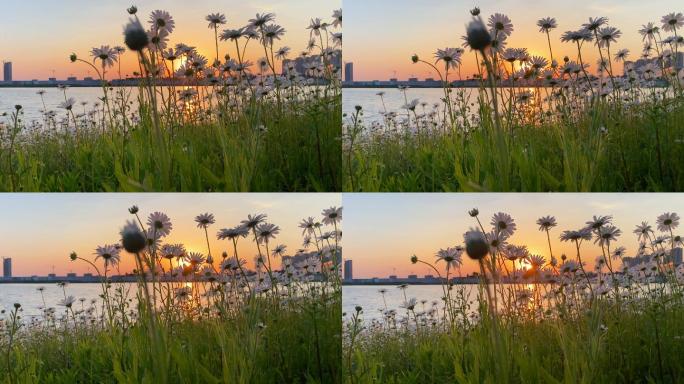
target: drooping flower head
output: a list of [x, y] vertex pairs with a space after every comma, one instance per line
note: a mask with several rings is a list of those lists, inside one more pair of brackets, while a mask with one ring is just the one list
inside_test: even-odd
[[213, 13], [206, 16], [205, 20], [209, 22], [208, 27], [208, 28], [213, 29], [218, 28], [219, 24], [220, 25], [226, 24], [227, 21], [225, 15], [220, 13]]
[[280, 228], [274, 224], [266, 223], [260, 223], [256, 228], [257, 238], [260, 243], [267, 243], [271, 239], [275, 239], [276, 235], [280, 233]]
[[250, 230], [255, 228], [261, 223], [265, 222], [265, 221], [267, 217], [265, 214], [260, 214], [252, 215], [250, 214], [246, 220], [242, 220], [241, 223], [243, 226]]
[[259, 28], [263, 27], [266, 23], [273, 21], [275, 18], [275, 14], [271, 13], [259, 14], [258, 12], [255, 17], [255, 18], [249, 20], [249, 25], [255, 28]]
[[557, 23], [555, 18], [550, 17], [546, 17], [541, 19], [537, 21], [537, 26], [539, 26], [539, 32], [546, 33], [547, 33], [551, 30], [557, 28]]
[[214, 224], [215, 223], [215, 219], [213, 214], [209, 213], [206, 213], [196, 216], [195, 221], [197, 224], [198, 228], [206, 228], [210, 225]]
[[218, 232], [217, 237], [220, 240], [227, 239], [232, 240], [237, 239], [241, 237], [246, 237], [249, 233], [249, 228], [244, 225], [239, 225], [235, 227], [228, 229], [222, 229]]

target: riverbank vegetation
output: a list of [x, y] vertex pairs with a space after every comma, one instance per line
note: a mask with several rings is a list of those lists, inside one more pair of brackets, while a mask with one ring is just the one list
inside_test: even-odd
[[[25, 121], [21, 104], [0, 124], [0, 190], [15, 191], [335, 191], [340, 189], [341, 177], [340, 123], [341, 115], [340, 74], [341, 52], [341, 10], [335, 11], [330, 20], [312, 19], [309, 27], [311, 42], [297, 55], [280, 43], [285, 36], [285, 29], [277, 24], [273, 13], [258, 14], [244, 26], [228, 28], [224, 14], [208, 14], [209, 31], [215, 39], [216, 49], [209, 58], [187, 43], [170, 44], [176, 24], [169, 12], [157, 10], [144, 22], [139, 19], [136, 7], [127, 10], [131, 18], [124, 32], [125, 47], [104, 45], [93, 49], [88, 59], [72, 53], [69, 60], [96, 73], [102, 84], [102, 97], [95, 103], [71, 97], [67, 86], [60, 86], [64, 100], [56, 111], [44, 108], [41, 121]], [[115, 74], [122, 78], [120, 59], [125, 53], [138, 57], [139, 69], [134, 75], [139, 79], [139, 87], [128, 88], [108, 79]], [[264, 56], [255, 62], [247, 58], [260, 54]], [[35, 98], [40, 101], [45, 91], [39, 91]]]
[[[41, 308], [24, 307], [20, 302], [2, 312], [0, 319], [0, 383], [7, 383], [310, 383], [336, 383], [341, 381], [341, 342], [341, 296], [339, 272], [342, 208], [325, 209], [321, 219], [307, 218], [300, 224], [306, 244], [297, 252], [288, 252], [286, 246], [276, 243], [281, 227], [267, 222], [264, 214], [251, 215], [236, 226], [218, 230], [215, 235], [225, 242], [225, 251], [209, 248], [208, 235], [216, 220], [212, 214], [197, 215], [199, 245], [206, 239], [206, 253], [188, 251], [183, 244], [172, 244], [165, 241], [173, 226], [168, 216], [159, 212], [152, 213], [144, 226], [136, 207], [131, 207], [132, 219], [121, 229], [120, 242], [96, 247], [94, 260], [71, 253], [72, 262], [87, 263], [101, 279], [101, 291], [91, 299], [73, 297], [66, 282], [57, 285], [64, 298], [57, 303], [45, 302], [43, 286], [33, 293], [44, 298]], [[111, 278], [125, 258], [133, 259], [138, 282], [133, 284], [112, 282]], [[246, 262], [245, 249], [237, 245], [246, 242], [253, 244], [256, 256], [254, 266]]]
[[[438, 250], [434, 263], [417, 256], [411, 258], [412, 263], [426, 265], [445, 281], [460, 274], [465, 255], [480, 267], [478, 286], [442, 284], [441, 296], [431, 301], [414, 299], [409, 285], [400, 285], [404, 300], [400, 308], [383, 307], [379, 316], [359, 306], [345, 315], [344, 357], [345, 383], [418, 383], [473, 382], [511, 383], [591, 383], [680, 382], [684, 376], [684, 365], [679, 357], [684, 351], [684, 265], [681, 260], [682, 238], [675, 234], [680, 218], [676, 213], [665, 213], [657, 217], [656, 226], [643, 222], [633, 230], [638, 246], [635, 257], [629, 257], [621, 244], [622, 231], [614, 225], [611, 216], [595, 216], [582, 228], [556, 232], [557, 220], [551, 216], [541, 217], [536, 223], [548, 239], [548, 248], [542, 256], [515, 242], [516, 222], [504, 212], [492, 216], [491, 229], [483, 227], [478, 210], [471, 210], [474, 225], [464, 236], [464, 244]], [[552, 238], [573, 244], [576, 254], [557, 255]]]
[[[679, 12], [663, 16], [661, 24], [649, 23], [639, 29], [644, 41], [643, 52], [631, 52], [618, 46], [622, 31], [610, 25], [606, 17], [591, 18], [576, 30], [569, 30], [561, 35], [560, 42], [576, 47], [576, 55], [557, 57], [553, 43], [558, 22], [553, 18], [541, 18], [537, 24], [541, 38], [548, 42], [548, 55], [533, 55], [525, 48], [508, 47], [507, 39], [513, 32], [513, 22], [505, 15], [497, 13], [484, 22], [478, 8], [471, 10], [473, 17], [463, 38], [463, 48], [440, 49], [435, 54], [436, 62], [415, 55], [411, 58], [414, 64], [428, 67], [443, 82], [443, 98], [433, 105], [412, 97], [410, 88], [399, 86], [405, 102], [401, 110], [382, 110], [379, 116], [365, 116], [364, 106], [360, 105], [344, 116], [344, 191], [581, 191], [678, 191], [684, 189], [684, 172], [670, 160], [680, 157], [684, 146], [684, 127], [679, 118], [684, 112], [684, 71], [676, 58], [682, 55], [684, 16]], [[475, 61], [477, 72], [474, 77], [480, 88], [452, 87], [453, 80], [463, 80], [461, 68], [465, 59]], [[590, 51], [601, 58], [595, 66], [582, 58]], [[384, 106], [383, 91], [377, 95]]]

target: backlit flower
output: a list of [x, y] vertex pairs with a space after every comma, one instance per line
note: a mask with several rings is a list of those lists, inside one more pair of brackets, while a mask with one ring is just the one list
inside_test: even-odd
[[510, 36], [513, 31], [513, 25], [510, 19], [506, 15], [498, 13], [494, 13], [488, 20], [488, 25], [493, 35], [497, 37], [502, 34], [506, 36]]
[[446, 48], [443, 50], [439, 48], [435, 54], [435, 58], [439, 61], [443, 61], [447, 69], [457, 68], [461, 63], [461, 57], [462, 53], [461, 49], [455, 48]]
[[115, 245], [105, 245], [103, 246], [98, 246], [95, 251], [96, 256], [95, 261], [101, 258], [104, 260], [105, 266], [118, 264], [120, 260], [120, 250], [119, 246]]
[[112, 67], [117, 60], [118, 56], [118, 52], [114, 49], [107, 45], [104, 45], [98, 48], [94, 48], [91, 50], [91, 54], [94, 58], [93, 62], [94, 61], [100, 59], [104, 67]]
[[209, 213], [206, 213], [196, 216], [195, 221], [197, 224], [198, 228], [206, 228], [210, 225], [214, 224], [215, 223], [215, 219], [213, 214]]
[[658, 229], [662, 232], [668, 232], [678, 227], [680, 218], [675, 212], [669, 213], [669, 212], [661, 215], [657, 218], [656, 222]]
[[162, 10], [154, 10], [150, 16], [149, 21], [154, 31], [159, 31], [164, 30], [169, 33], [172, 33], [175, 27], [175, 23], [173, 19], [170, 14], [166, 11]]
[[327, 225], [333, 225], [338, 223], [342, 218], [342, 207], [332, 207], [322, 211], [323, 218], [322, 222]]
[[170, 218], [166, 214], [159, 212], [153, 212], [149, 217], [147, 223], [151, 230], [156, 233], [160, 236], [168, 236], [172, 229], [172, 224]]
[[661, 21], [663, 25], [662, 28], [666, 31], [676, 31], [677, 28], [684, 26], [684, 15], [681, 13], [675, 13], [673, 12], [662, 17]]
[[226, 24], [226, 18], [224, 14], [218, 13], [213, 13], [206, 16], [205, 20], [209, 22], [208, 27], [209, 28], [216, 28], [220, 25]]
[[557, 23], [555, 18], [550, 17], [546, 17], [541, 19], [537, 21], [537, 26], [539, 26], [539, 32], [546, 33], [553, 29], [557, 28]]

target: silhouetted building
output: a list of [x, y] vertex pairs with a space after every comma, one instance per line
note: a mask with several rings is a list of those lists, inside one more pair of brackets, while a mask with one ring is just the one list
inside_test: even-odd
[[345, 260], [344, 265], [344, 280], [349, 281], [353, 280], [353, 273], [352, 260]]
[[353, 82], [354, 80], [353, 71], [354, 71], [352, 62], [349, 62], [345, 64], [344, 69], [344, 81], [347, 82]]
[[3, 258], [3, 277], [6, 278], [11, 278], [12, 276], [12, 259], [10, 258]]
[[12, 62], [4, 62], [3, 65], [3, 73], [4, 75], [3, 80], [6, 82], [10, 82], [13, 80], [12, 67]]
[[671, 257], [672, 261], [675, 266], [681, 265], [684, 261], [683, 252], [684, 254], [682, 247], [677, 247], [679, 248], [674, 248], [671, 253]]

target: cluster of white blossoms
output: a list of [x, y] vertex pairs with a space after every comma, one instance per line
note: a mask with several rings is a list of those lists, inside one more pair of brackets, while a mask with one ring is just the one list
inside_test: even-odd
[[[286, 30], [276, 23], [276, 16], [272, 13], [257, 14], [244, 25], [225, 28], [231, 24], [223, 13], [213, 13], [206, 17], [215, 39], [215, 50], [209, 58], [194, 45], [183, 41], [172, 44], [171, 40], [177, 25], [172, 15], [166, 10], [153, 10], [146, 21], [139, 19], [136, 6], [127, 10], [132, 17], [124, 30], [124, 46], [101, 45], [90, 50], [91, 61], [81, 59], [77, 54], [70, 54], [71, 62], [87, 65], [102, 83], [103, 97], [97, 102], [81, 102], [67, 95], [68, 85], [59, 86], [65, 97], [56, 110], [43, 108], [43, 121], [30, 120], [25, 131], [39, 131], [44, 133], [67, 132], [77, 135], [87, 131], [99, 132], [114, 129], [122, 129], [140, 122], [141, 118], [135, 105], [137, 98], [121, 79], [129, 77], [122, 72], [121, 61], [127, 51], [136, 56], [141, 68], [133, 73], [133, 78], [156, 85], [157, 95], [144, 93], [140, 96], [158, 104], [165, 116], [176, 121], [201, 122], [239, 115], [254, 102], [277, 103], [281, 108], [294, 110], [300, 104], [321, 97], [322, 89], [327, 89], [329, 94], [339, 92], [341, 75], [342, 11], [336, 9], [328, 19], [312, 18], [308, 27], [310, 40], [298, 53], [279, 43], [285, 38]], [[46, 92], [42, 90], [38, 92], [42, 100]], [[251, 58], [256, 55], [264, 55], [255, 61]]]
[[[209, 230], [217, 221], [212, 213], [199, 214], [195, 219], [201, 238], [206, 240], [206, 252], [189, 250], [185, 244], [169, 241], [175, 225], [164, 212], [152, 212], [144, 222], [136, 205], [128, 210], [135, 217], [122, 228], [119, 241], [96, 247], [93, 260], [82, 258], [74, 252], [70, 256], [70, 260], [86, 262], [96, 271], [95, 277], [103, 287], [98, 299], [87, 300], [70, 295], [65, 282], [57, 283], [64, 297], [54, 306], [49, 306], [43, 295], [45, 287], [38, 288], [43, 304], [39, 309], [40, 315], [19, 316], [19, 323], [28, 330], [38, 328], [119, 325], [129, 324], [139, 318], [139, 308], [146, 305], [161, 315], [196, 319], [209, 316], [224, 316], [228, 313], [238, 313], [244, 306], [257, 300], [273, 301], [281, 305], [318, 297], [324, 292], [338, 290], [340, 282], [341, 234], [342, 207], [333, 207], [323, 210], [320, 218], [307, 217], [298, 225], [302, 230], [303, 243], [291, 252], [286, 245], [276, 243], [281, 231], [280, 227], [268, 222], [265, 214], [250, 215], [235, 226], [216, 230], [216, 237], [227, 249], [217, 254], [211, 248]], [[7, 324], [7, 313], [3, 310], [0, 319], [0, 328]], [[131, 265], [131, 261], [136, 266], [133, 271], [123, 271], [123, 264]], [[243, 254], [254, 253], [253, 263], [248, 262]], [[18, 302], [15, 313], [20, 314], [25, 310]], [[137, 278], [137, 284], [131, 284], [131, 278]]]
[[[683, 13], [671, 13], [663, 16], [660, 25], [648, 23], [639, 30], [644, 42], [643, 50], [633, 61], [629, 49], [619, 49], [619, 39], [623, 34], [618, 28], [609, 25], [606, 17], [590, 18], [576, 30], [570, 30], [561, 34], [560, 41], [576, 48], [576, 55], [555, 57], [551, 33], [560, 26], [554, 17], [538, 19], [537, 26], [548, 46], [548, 57], [531, 54], [526, 47], [508, 47], [509, 39], [515, 31], [514, 24], [507, 15], [496, 13], [483, 21], [479, 8], [470, 11], [473, 17], [462, 39], [462, 46], [441, 48], [434, 53], [434, 62], [413, 54], [411, 61], [427, 66], [443, 84], [444, 93], [440, 102], [428, 103], [409, 96], [406, 85], [398, 86], [405, 102], [400, 110], [387, 110], [383, 98], [385, 92], [378, 93], [382, 103], [381, 118], [370, 121], [366, 130], [369, 136], [392, 137], [401, 132], [441, 134], [456, 129], [466, 133], [479, 127], [480, 109], [472, 102], [489, 104], [493, 108], [506, 110], [501, 119], [529, 124], [535, 124], [578, 113], [598, 102], [620, 103], [626, 107], [637, 106], [645, 100], [672, 98], [684, 90], [684, 70], [677, 62], [677, 58], [684, 50], [684, 37], [679, 33], [684, 24]], [[490, 95], [483, 96], [478, 89], [470, 90], [452, 86], [455, 80], [472, 80], [480, 83], [482, 89], [495, 85]], [[467, 54], [475, 63], [476, 73], [471, 77], [465, 77], [461, 70]], [[351, 116], [345, 123], [346, 131], [352, 131], [361, 124]], [[583, 60], [589, 53], [598, 55], [599, 59], [595, 66]]]
[[[454, 325], [468, 327], [476, 323], [481, 314], [482, 305], [498, 316], [536, 320], [581, 313], [597, 301], [627, 305], [633, 310], [642, 310], [652, 301], [665, 302], [664, 298], [684, 289], [684, 261], [682, 257], [683, 238], [675, 233], [680, 224], [681, 217], [672, 211], [658, 215], [654, 226], [644, 221], [633, 229], [638, 244], [629, 251], [620, 244], [623, 232], [615, 226], [611, 216], [595, 216], [579, 229], [564, 230], [558, 234], [552, 234], [559, 223], [554, 216], [543, 216], [536, 221], [538, 228], [548, 240], [548, 255], [532, 253], [526, 245], [515, 244], [514, 239], [518, 226], [513, 217], [503, 212], [493, 214], [488, 230], [480, 220], [480, 210], [474, 209], [468, 212], [477, 224], [463, 235], [463, 244], [438, 250], [435, 263], [427, 262], [414, 255], [411, 259], [412, 263], [421, 263], [431, 268], [442, 282], [442, 297], [431, 301], [408, 296], [409, 285], [403, 284], [397, 287], [402, 291], [403, 301], [399, 308], [388, 308], [385, 297], [388, 291], [380, 289], [384, 304], [379, 317], [373, 317], [363, 325], [366, 332], [381, 332], [403, 328], [411, 330], [432, 327], [441, 328]], [[574, 254], [556, 256], [552, 239], [555, 235], [562, 242], [571, 243]], [[477, 274], [465, 278], [462, 270], [465, 255], [480, 266]], [[348, 325], [358, 332], [362, 319], [363, 308], [357, 307], [355, 313], [346, 314], [350, 320]], [[481, 290], [473, 285], [479, 281]]]

